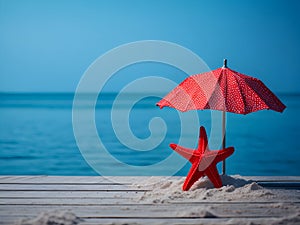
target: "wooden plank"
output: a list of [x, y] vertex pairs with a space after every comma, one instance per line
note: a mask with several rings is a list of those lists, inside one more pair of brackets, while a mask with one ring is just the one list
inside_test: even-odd
[[[120, 204], [124, 203], [124, 198], [121, 198], [115, 197], [113, 198], [71, 198], [59, 199], [51, 198], [47, 199], [43, 198], [39, 198], [35, 199], [33, 198], [28, 199], [28, 198], [24, 199], [20, 198], [21, 199], [11, 199], [1, 198], [0, 201], [0, 205], [38, 205], [36, 206], [45, 205], [78, 205], [87, 206], [96, 205], [94, 206], [103, 205], [111, 205]], [[129, 204], [135, 204], [137, 203], [129, 200], [131, 199], [127, 198], [126, 199], [126, 205]]]
[[164, 219], [166, 220], [150, 218], [145, 219], [107, 219], [85, 218], [83, 222], [79, 224], [82, 225], [97, 225], [101, 224], [101, 225], [124, 224], [142, 224], [146, 225], [161, 224], [184, 225], [196, 225], [203, 224], [207, 225], [226, 224], [230, 225], [245, 224], [270, 224], [271, 221], [276, 221], [276, 218], [266, 218], [268, 219], [262, 218], [252, 218], [232, 219], [216, 218], [212, 219], [204, 218], [193, 218], [185, 219], [187, 218], [181, 219], [178, 218], [174, 219]]
[[35, 207], [18, 207], [16, 208], [11, 206], [8, 208], [1, 207], [0, 218], [7, 215], [14, 216], [33, 216], [44, 211], [55, 210], [71, 210], [78, 216], [84, 218], [142, 218], [146, 217], [177, 218], [182, 218], [199, 217], [203, 216], [203, 212], [207, 210], [219, 218], [250, 218], [281, 217], [297, 213], [297, 207], [291, 207], [287, 210], [285, 204], [275, 204], [271, 207], [270, 204], [242, 204], [222, 205], [218, 204], [212, 206], [204, 205], [170, 205], [166, 204], [152, 205], [143, 205], [121, 206], [116, 205], [106, 206], [93, 206], [85, 207], [81, 205], [77, 206], [76, 205], [68, 206], [59, 206], [51, 207], [47, 206]]
[[[115, 201], [120, 202], [119, 199], [126, 200], [125, 204], [137, 204], [141, 196], [143, 196], [145, 192], [141, 191], [129, 191], [125, 190], [115, 191], [100, 191], [96, 190], [78, 191], [38, 191], [32, 191], [30, 190], [26, 191], [0, 191], [0, 204], [28, 204], [29, 200], [33, 200], [29, 204], [45, 204], [49, 201], [52, 201], [51, 205], [57, 201], [62, 201], [69, 199], [66, 203], [67, 205], [71, 201], [80, 203], [84, 204], [84, 199], [90, 203], [94, 203], [95, 200], [100, 199], [116, 199], [105, 202], [108, 204], [114, 204]], [[297, 190], [273, 190], [272, 192], [276, 195], [282, 196], [282, 198], [277, 201], [284, 202], [292, 202], [299, 205], [300, 199], [300, 192]], [[194, 204], [203, 203], [207, 203], [213, 200], [208, 199], [202, 199], [186, 198], [184, 199], [169, 199], [168, 202], [175, 204], [189, 203]], [[212, 201], [222, 204], [226, 204], [227, 202], [248, 202], [246, 203], [255, 202], [272, 202], [276, 201], [276, 198], [269, 198], [267, 201], [265, 198], [251, 199], [247, 201], [243, 198], [239, 199], [228, 201], [220, 199], [221, 200], [214, 200]], [[142, 204], [144, 202], [139, 202]]]
[[[137, 182], [141, 182], [145, 180], [148, 180], [152, 178], [151, 176], [0, 176], [0, 184], [13, 183], [11, 184], [22, 183], [27, 183], [31, 184], [36, 183], [36, 184], [41, 183], [59, 183], [63, 184], [74, 183], [112, 183], [129, 184]], [[155, 179], [160, 180], [167, 180], [165, 179], [177, 180], [182, 178], [182, 176], [167, 177], [163, 176], [155, 176]]]
[[107, 180], [105, 177], [101, 176], [52, 176], [42, 175], [39, 175], [35, 176], [0, 176], [0, 183], [22, 183], [26, 182], [35, 183], [52, 182], [57, 183], [55, 182], [62, 183], [70, 183], [77, 182], [86, 183], [93, 182], [91, 183], [100, 182], [106, 182]]
[[[65, 197], [61, 196], [65, 193], [60, 193], [60, 196], [51, 195], [49, 196], [39, 196], [40, 193], [38, 191], [37, 196], [29, 197], [22, 197], [17, 196], [1, 197], [0, 200], [0, 205], [61, 205], [63, 204], [68, 205], [76, 204], [77, 205], [109, 205], [118, 203], [120, 205], [144, 205], [155, 204], [155, 203], [139, 201], [139, 198], [144, 194], [140, 193], [135, 193], [133, 197], [131, 192], [122, 193], [106, 192], [108, 193], [102, 192], [89, 192], [85, 195], [75, 196], [76, 192], [67, 194]], [[229, 201], [219, 200], [197, 200], [193, 199], [175, 200], [170, 200], [163, 204], [180, 204], [199, 205], [204, 204], [208, 205], [221, 204], [229, 205], [234, 204], [262, 204], [285, 203], [292, 203], [295, 205], [299, 205], [300, 201], [299, 197], [293, 196], [296, 198], [292, 200], [261, 199], [251, 200], [247, 201], [242, 199], [240, 200]]]
[[88, 185], [82, 184], [84, 185], [62, 184], [59, 185], [55, 184], [50, 184], [52, 185], [46, 184], [35, 185], [33, 184], [1, 184], [0, 187], [0, 191], [53, 191], [127, 191], [140, 192], [147, 191], [147, 189], [140, 189], [133, 186], [121, 185]]
[[[100, 225], [125, 224], [131, 224], [135, 225], [140, 224], [148, 225], [159, 224], [185, 225], [195, 225], [204, 224], [208, 225], [225, 224], [231, 225], [242, 224], [263, 224], [267, 225], [274, 221], [278, 221], [278, 218], [242, 218], [234, 219], [216, 218], [212, 219], [208, 218], [168, 218], [164, 219], [160, 218], [142, 218], [144, 219], [134, 218], [131, 219], [129, 218], [84, 218], [80, 225], [97, 225], [102, 224]], [[17, 218], [11, 218], [5, 217], [0, 223], [2, 225], [11, 224], [17, 220], [23, 219], [21, 217]]]
[[131, 183], [113, 183], [102, 181], [104, 182], [94, 182], [96, 183], [89, 182], [85, 183], [79, 182], [59, 182], [38, 182], [40, 183], [32, 182], [21, 182], [23, 183], [14, 182], [0, 183], [0, 185], [37, 185], [35, 186], [44, 185], [78, 185], [110, 185], [108, 186], [117, 185], [131, 185]]
[[276, 181], [269, 182], [263, 181], [265, 182], [259, 181], [261, 182], [256, 182], [260, 185], [267, 188], [273, 188], [290, 189], [300, 189], [300, 182], [274, 182]]
[[[137, 200], [147, 192], [139, 191], [141, 192], [119, 190], [121, 191], [99, 191], [95, 190], [79, 191], [66, 190], [58, 191], [33, 191], [29, 190], [23, 191], [16, 190], [18, 191], [0, 191], [0, 199], [3, 198], [7, 199], [8, 198], [14, 199], [15, 198], [62, 198], [60, 199], [67, 198], [85, 198], [83, 197], [91, 198], [112, 197], [127, 198], [131, 198], [137, 201]], [[300, 201], [300, 194], [299, 190], [285, 190], [277, 189], [272, 191], [275, 195], [279, 195], [285, 198], [279, 200], [284, 202], [284, 199], [289, 199], [289, 201], [293, 201], [295, 202]], [[186, 198], [183, 202], [206, 202], [210, 200], [201, 199]], [[175, 200], [177, 199], [171, 200], [168, 201], [176, 202], [176, 200], [179, 204], [184, 200], [180, 199]], [[219, 200], [218, 202], [222, 203], [227, 201]], [[235, 200], [236, 201], [245, 201], [245, 199]], [[258, 199], [258, 201], [266, 201], [263, 199]], [[273, 201], [271, 197], [270, 201]]]
[[19, 198], [56, 198], [60, 199], [69, 198], [110, 198], [114, 197], [123, 198], [132, 198], [133, 196], [137, 198], [141, 197], [144, 193], [145, 192], [131, 193], [133, 192], [121, 191], [108, 192], [104, 191], [71, 191], [67, 190], [69, 191], [0, 191], [0, 199], [3, 198], [12, 198], [10, 199]]
[[300, 182], [300, 176], [243, 176], [244, 179], [248, 180], [252, 180], [256, 182]]
[[[0, 184], [20, 184], [24, 183], [33, 184], [41, 184], [39, 183], [49, 184], [53, 183], [60, 184], [73, 184], [77, 183], [82, 184], [101, 184], [103, 183], [108, 184], [123, 183], [127, 183], [126, 179], [122, 179], [122, 177], [109, 177], [109, 178], [101, 176], [0, 176]], [[116, 182], [117, 178], [119, 182]]]
[[[69, 183], [70, 184], [52, 183], [23, 183], [18, 184], [16, 183], [2, 183], [0, 186], [0, 191], [29, 191], [55, 191], [72, 190], [76, 191], [89, 190], [95, 190], [118, 191], [122, 190], [133, 191], [146, 191], [150, 189], [146, 187], [142, 189], [137, 188], [133, 186], [129, 185], [114, 183], [113, 184], [107, 183]], [[300, 189], [300, 182], [259, 182], [259, 184], [265, 187], [280, 188]]]
[[[81, 206], [93, 205], [97, 206], [99, 205], [120, 204], [120, 205], [124, 204], [126, 205], [133, 204], [131, 205], [142, 204], [154, 204], [152, 203], [148, 203], [138, 202], [132, 198], [123, 198], [117, 195], [115, 196], [109, 196], [102, 198], [0, 198], [0, 205], [83, 205]], [[196, 200], [190, 199], [192, 200], [182, 200], [180, 203], [180, 200], [169, 202], [172, 204], [203, 204], [233, 204], [238, 203], [251, 204], [251, 201], [245, 202], [245, 200], [229, 201], [215, 201], [213, 202]], [[271, 199], [268, 201], [263, 199], [261, 200], [257, 199], [254, 203], [277, 203]], [[279, 201], [281, 202], [299, 204], [300, 200], [296, 201], [297, 200], [289, 201]]]

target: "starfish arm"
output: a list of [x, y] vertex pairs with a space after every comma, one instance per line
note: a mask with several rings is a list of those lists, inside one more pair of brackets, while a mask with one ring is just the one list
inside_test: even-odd
[[201, 153], [204, 153], [205, 152], [207, 147], [208, 147], [208, 140], [205, 128], [202, 126], [201, 125], [199, 135], [198, 146], [197, 151]]
[[219, 174], [217, 169], [216, 166], [217, 165], [212, 165], [208, 167], [205, 171], [206, 172], [204, 172], [213, 184], [215, 188], [219, 188], [222, 187], [222, 181]]
[[216, 156], [214, 162], [217, 163], [224, 160], [229, 157], [229, 156], [233, 154], [234, 150], [234, 148], [232, 147], [228, 147], [230, 148], [226, 148], [222, 150], [220, 150], [218, 151]]
[[182, 188], [184, 192], [185, 191], [188, 191], [194, 183], [204, 175], [204, 173], [203, 171], [199, 171], [198, 168], [198, 163], [194, 163], [191, 168], [186, 178]]
[[175, 151], [188, 160], [191, 161], [193, 157], [193, 152], [195, 152], [191, 149], [180, 146], [176, 144], [170, 144], [170, 147]]

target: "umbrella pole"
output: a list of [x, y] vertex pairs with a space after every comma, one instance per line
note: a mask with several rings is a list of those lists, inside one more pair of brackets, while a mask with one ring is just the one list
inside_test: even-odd
[[[224, 149], [226, 144], [226, 129], [225, 131], [226, 127], [226, 113], [227, 112], [223, 111], [222, 116], [222, 139], [223, 137], [222, 142], [222, 149]], [[223, 160], [222, 167], [222, 174], [225, 175], [226, 171], [226, 165], [225, 160]]]

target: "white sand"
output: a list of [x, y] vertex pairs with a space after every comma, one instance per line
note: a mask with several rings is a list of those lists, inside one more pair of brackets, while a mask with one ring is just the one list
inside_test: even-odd
[[14, 224], [16, 225], [74, 225], [79, 224], [82, 220], [79, 218], [74, 214], [68, 211], [54, 211], [50, 212], [44, 212], [39, 215], [35, 218], [31, 219], [23, 219]]
[[[196, 206], [190, 207], [184, 212], [177, 212], [177, 216], [187, 217], [210, 218], [214, 218], [218, 217], [218, 213], [214, 211], [219, 207], [217, 206], [209, 206], [205, 205], [205, 202], [219, 202], [220, 204], [232, 201], [237, 202], [241, 202], [246, 204], [250, 202], [270, 202], [270, 204], [266, 204], [261, 210], [267, 215], [277, 210], [286, 216], [278, 217], [276, 214], [274, 218], [262, 220], [258, 223], [253, 222], [246, 219], [235, 218], [227, 220], [226, 224], [239, 224], [243, 225], [266, 224], [270, 225], [291, 224], [300, 224], [300, 208], [292, 203], [288, 203], [295, 199], [292, 191], [269, 189], [264, 188], [251, 180], [247, 180], [238, 175], [232, 176], [227, 176], [225, 175], [221, 177], [224, 186], [218, 189], [214, 188], [211, 182], [205, 177], [196, 182], [189, 191], [182, 191], [182, 186], [184, 182], [185, 178], [178, 179], [170, 178], [167, 180], [162, 180], [158, 177], [152, 177], [142, 185], [140, 184], [132, 184], [137, 188], [152, 190], [144, 193], [144, 195], [137, 200], [140, 202], [161, 204], [175, 202], [199, 202]], [[223, 213], [224, 213], [228, 210], [234, 213], [241, 214], [247, 214], [247, 207], [244, 209], [231, 209], [231, 207], [225, 205]], [[281, 203], [273, 203], [275, 202], [283, 202]], [[220, 206], [218, 210], [220, 213]]]
[[185, 177], [178, 180], [171, 179], [169, 180], [161, 180], [157, 177], [152, 177], [146, 182], [143, 185], [139, 184], [133, 184], [135, 187], [143, 189], [151, 189], [152, 191], [145, 192], [145, 194], [138, 200], [155, 203], [160, 203], [169, 202], [173, 200], [188, 199], [198, 200], [219, 201], [245, 200], [249, 201], [249, 199], [254, 201], [260, 198], [269, 199], [275, 197], [273, 192], [260, 186], [256, 183], [249, 180], [245, 180], [240, 176], [227, 176], [225, 175], [221, 177], [224, 186], [218, 189], [214, 188], [211, 182], [206, 177], [201, 179], [195, 183], [189, 191], [182, 191], [182, 187]]

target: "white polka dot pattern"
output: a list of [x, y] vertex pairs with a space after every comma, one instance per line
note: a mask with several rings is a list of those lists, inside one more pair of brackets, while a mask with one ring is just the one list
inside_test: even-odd
[[241, 114], [246, 114], [260, 110], [266, 109], [270, 109], [281, 112], [287, 107], [260, 81], [260, 80], [237, 72], [228, 68], [220, 68], [213, 71], [191, 76], [186, 79], [161, 100], [156, 104], [161, 108], [166, 106], [175, 108], [181, 111], [209, 109], [217, 110]]

